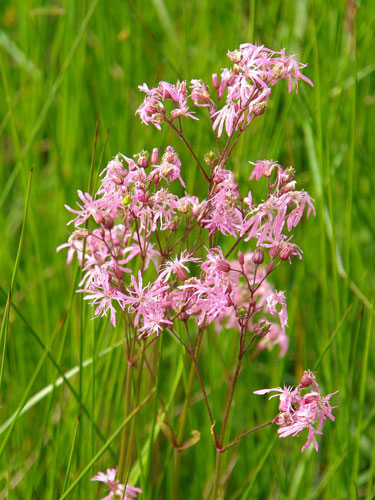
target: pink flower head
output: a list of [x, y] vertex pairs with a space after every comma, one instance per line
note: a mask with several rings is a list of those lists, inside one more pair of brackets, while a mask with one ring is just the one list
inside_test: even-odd
[[263, 395], [273, 391], [279, 393], [270, 397], [279, 397], [280, 401], [279, 408], [280, 412], [275, 418], [273, 422], [279, 426], [278, 433], [280, 438], [284, 438], [288, 436], [298, 436], [303, 429], [308, 429], [307, 441], [300, 451], [304, 452], [312, 442], [316, 451], [318, 451], [318, 444], [316, 438], [316, 434], [323, 434], [321, 432], [324, 421], [328, 418], [333, 422], [335, 419], [332, 412], [333, 407], [329, 404], [330, 398], [339, 391], [337, 391], [326, 396], [321, 396], [319, 389], [314, 377], [314, 391], [303, 394], [301, 392], [306, 388], [301, 384], [294, 389], [290, 387], [266, 389], [254, 391], [255, 394]]
[[119, 482], [116, 478], [117, 471], [117, 467], [113, 469], [107, 469], [107, 473], [99, 472], [93, 477], [92, 476], [91, 481], [97, 481], [105, 483], [109, 489], [109, 494], [100, 500], [112, 500], [116, 496], [124, 500], [131, 500], [137, 498], [138, 495], [142, 493], [142, 490], [139, 488], [133, 487], [128, 484], [125, 486]]
[[[267, 307], [270, 313], [274, 315], [278, 315], [282, 328], [285, 332], [285, 327], [288, 326], [288, 317], [286, 301], [285, 295], [283, 291], [279, 291], [281, 292], [276, 292], [271, 295], [267, 297]], [[278, 311], [277, 306], [281, 306]]]
[[97, 267], [95, 269], [95, 273], [90, 283], [90, 288], [77, 290], [77, 292], [85, 293], [89, 294], [84, 297], [84, 300], [91, 300], [90, 305], [96, 305], [95, 313], [95, 317], [99, 316], [107, 316], [108, 309], [110, 312], [111, 321], [114, 327], [116, 326], [116, 311], [112, 303], [113, 300], [117, 301], [121, 308], [124, 309], [126, 296], [120, 291], [119, 287], [112, 283], [112, 277], [108, 270]]
[[159, 275], [159, 279], [167, 281], [170, 277], [172, 273], [180, 279], [181, 281], [185, 281], [187, 278], [186, 272], [190, 272], [188, 266], [187, 268], [186, 263], [191, 262], [199, 262], [201, 259], [193, 257], [186, 251], [181, 252], [179, 257], [177, 256], [163, 264], [163, 269]]

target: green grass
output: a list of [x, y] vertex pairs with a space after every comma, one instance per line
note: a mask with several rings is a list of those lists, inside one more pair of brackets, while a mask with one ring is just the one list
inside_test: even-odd
[[[74, 204], [77, 189], [87, 189], [98, 121], [97, 153], [93, 163], [94, 182], [107, 161], [120, 150], [129, 157], [144, 148], [163, 147], [171, 141], [181, 156], [189, 189], [199, 189], [199, 176], [186, 151], [168, 132], [142, 126], [134, 113], [141, 98], [136, 85], [203, 77], [207, 80], [227, 64], [225, 52], [248, 40], [299, 55], [299, 60], [310, 63], [305, 72], [316, 86], [300, 85], [299, 93], [289, 95], [283, 82], [273, 89], [270, 108], [241, 139], [230, 163], [246, 193], [251, 161], [269, 157], [296, 168], [298, 184], [316, 199], [317, 216], [302, 221], [295, 238], [304, 251], [304, 259], [282, 267], [273, 279], [276, 288], [285, 290], [288, 299], [290, 348], [284, 361], [268, 351], [246, 365], [239, 379], [228, 433], [232, 437], [275, 416], [276, 404], [251, 394], [254, 389], [295, 383], [304, 368], [315, 368], [324, 392], [340, 391], [333, 401], [336, 423], [326, 423], [319, 450], [300, 453], [303, 437], [278, 441], [274, 427], [246, 437], [224, 457], [226, 499], [321, 499], [374, 498], [375, 378], [374, 334], [375, 232], [374, 174], [375, 140], [375, 71], [373, 37], [375, 13], [371, 2], [308, 1], [232, 2], [151, 0], [146, 2], [93, 0], [67, 1], [5, 0], [0, 4], [0, 221], [2, 232], [0, 267], [0, 303], [3, 314], [0, 343], [0, 464], [0, 499], [101, 498], [96, 484], [88, 480], [96, 471], [117, 465], [124, 414], [124, 380], [126, 364], [121, 346], [122, 331], [101, 320], [91, 322], [92, 312], [74, 292], [79, 273], [65, 265], [65, 255], [54, 250], [68, 238], [66, 204]], [[155, 397], [160, 394], [176, 427], [190, 370], [189, 359], [167, 333], [155, 346], [154, 356], [160, 348], [162, 362], [153, 369], [158, 387], [135, 415], [135, 435], [130, 482], [144, 489], [143, 499], [173, 499], [173, 454]], [[185, 438], [198, 429], [201, 441], [181, 452], [179, 498], [206, 499], [216, 460], [207, 417], [195, 379]], [[216, 416], [222, 414], [234, 337], [233, 331], [217, 336], [212, 331], [201, 345], [202, 370]], [[196, 150], [203, 153], [213, 147], [207, 122], [186, 128]], [[149, 394], [153, 383], [147, 370], [142, 378], [140, 402]], [[218, 358], [216, 344], [224, 345], [225, 359]]]

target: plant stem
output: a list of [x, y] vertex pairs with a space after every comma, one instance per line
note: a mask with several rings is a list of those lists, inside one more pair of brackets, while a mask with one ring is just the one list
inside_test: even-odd
[[250, 434], [267, 426], [274, 424], [274, 420], [261, 424], [241, 434], [229, 443], [221, 448], [222, 449], [218, 450], [221, 454], [224, 452], [235, 444], [239, 442], [245, 437]]
[[228, 421], [235, 388], [238, 378], [244, 353], [245, 329], [246, 328], [242, 328], [241, 331], [240, 343], [240, 347], [236, 366], [231, 385], [230, 386], [228, 394], [220, 436], [219, 442], [219, 446], [216, 446], [216, 456], [215, 471], [213, 487], [212, 494], [212, 499], [215, 500], [217, 497], [219, 489], [221, 467], [222, 447], [225, 436]]
[[[177, 443], [179, 446], [182, 444], [187, 421], [193, 387], [195, 375], [195, 366], [193, 361], [192, 361], [190, 369], [186, 392], [186, 396], [185, 399], [182, 413], [180, 417], [179, 426], [177, 437]], [[173, 478], [172, 493], [172, 498], [178, 498], [179, 478], [181, 451], [177, 449], [174, 450]], [[194, 349], [196, 358], [198, 358], [202, 339], [202, 335], [198, 335], [195, 347]]]

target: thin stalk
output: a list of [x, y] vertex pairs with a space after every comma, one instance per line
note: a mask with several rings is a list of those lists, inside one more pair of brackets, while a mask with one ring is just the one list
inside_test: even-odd
[[177, 135], [179, 136], [186, 146], [192, 155], [198, 166], [202, 174], [208, 183], [210, 182], [210, 178], [209, 178], [199, 160], [193, 150], [189, 144], [181, 131], [177, 129], [174, 125], [170, 120], [166, 119], [166, 121]]
[[[177, 436], [177, 443], [179, 447], [182, 444], [188, 416], [192, 393], [195, 375], [195, 366], [193, 361], [190, 368], [188, 381], [186, 391], [186, 395], [183, 408], [182, 413], [180, 417], [179, 426]], [[174, 455], [173, 472], [172, 476], [173, 480], [172, 489], [172, 498], [177, 498], [179, 489], [179, 478], [180, 464], [181, 452], [177, 449], [174, 450]], [[198, 358], [202, 339], [202, 335], [198, 335], [196, 345], [194, 350], [196, 358]]]
[[232, 402], [236, 385], [240, 371], [244, 352], [245, 329], [244, 326], [241, 330], [240, 345], [237, 363], [233, 377], [232, 382], [229, 389], [220, 436], [219, 442], [219, 446], [216, 446], [216, 458], [214, 480], [212, 494], [212, 499], [215, 500], [217, 497], [219, 489], [221, 468], [222, 454], [222, 445], [224, 441]]
[[[125, 419], [130, 414], [131, 398], [131, 371], [134, 366], [131, 362], [134, 350], [136, 334], [133, 331], [133, 339], [131, 347], [130, 352], [127, 353], [128, 359], [127, 367], [125, 375], [125, 387], [124, 391], [125, 409], [124, 415]], [[125, 466], [127, 454], [127, 447], [130, 448], [127, 437], [127, 430], [126, 425], [122, 431], [122, 435], [120, 448], [119, 469], [120, 479], [125, 480], [127, 476], [127, 470], [125, 470]]]
[[274, 424], [274, 420], [273, 420], [262, 424], [261, 424], [243, 433], [238, 436], [233, 440], [231, 442], [224, 446], [219, 450], [217, 450], [221, 453], [225, 452], [228, 449], [234, 445], [239, 442], [245, 437], [251, 433], [252, 433], [263, 428], [271, 425]]

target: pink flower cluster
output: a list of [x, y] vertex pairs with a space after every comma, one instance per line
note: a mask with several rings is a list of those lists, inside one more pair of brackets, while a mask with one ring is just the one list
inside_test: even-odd
[[[279, 414], [275, 417], [274, 422], [279, 426], [278, 433], [280, 438], [284, 438], [288, 436], [298, 436], [304, 429], [308, 429], [307, 440], [300, 451], [305, 451], [312, 442], [316, 451], [318, 451], [318, 444], [316, 438], [316, 434], [322, 434], [322, 428], [324, 421], [328, 418], [333, 422], [335, 419], [332, 412], [333, 407], [329, 404], [330, 398], [339, 391], [337, 391], [326, 396], [321, 395], [316, 379], [315, 374], [308, 370], [303, 375], [300, 384], [295, 388], [290, 387], [266, 389], [254, 391], [255, 394], [263, 395], [272, 392], [278, 393], [269, 398], [279, 397]], [[301, 392], [311, 385], [312, 391], [303, 393]]]
[[[222, 135], [223, 129], [229, 137], [238, 129], [244, 129], [255, 117], [264, 113], [272, 87], [281, 79], [288, 79], [288, 91], [292, 92], [294, 82], [298, 93], [298, 81], [302, 80], [313, 86], [312, 82], [300, 72], [306, 65], [295, 60], [293, 56], [285, 54], [284, 49], [279, 52], [275, 52], [263, 46], [257, 46], [247, 43], [241, 45], [239, 49], [228, 52], [228, 56], [233, 65], [230, 69], [226, 68], [222, 71], [220, 79], [216, 74], [212, 74], [212, 82], [217, 95], [217, 104], [212, 97], [208, 85], [202, 80], [192, 79], [190, 87], [192, 93], [188, 94], [186, 82], [179, 82], [175, 85], [161, 81], [157, 88], [149, 89], [145, 83], [138, 88], [146, 94], [144, 101], [136, 112], [145, 124], [151, 123], [160, 130], [163, 122], [170, 122], [183, 116], [197, 120], [186, 104], [189, 97], [197, 107], [207, 107], [212, 121], [213, 129], [217, 131], [218, 138]], [[171, 111], [167, 111], [164, 104], [166, 100], [172, 101]], [[226, 93], [225, 104], [219, 108], [219, 103]]]
[[117, 467], [113, 469], [107, 469], [107, 473], [100, 472], [93, 477], [90, 481], [97, 481], [105, 483], [109, 489], [109, 494], [102, 498], [101, 500], [112, 500], [116, 496], [123, 500], [132, 500], [136, 498], [143, 491], [139, 488], [133, 487], [128, 484], [127, 483], [126, 487], [122, 484], [116, 479], [117, 471]]
[[[151, 155], [144, 150], [136, 156], [136, 161], [120, 154], [110, 161], [102, 173], [103, 178], [94, 197], [80, 191], [76, 209], [65, 207], [76, 216], [69, 222], [77, 228], [67, 243], [57, 249], [68, 247], [68, 263], [75, 253], [84, 271], [79, 290], [95, 309], [95, 316], [106, 316], [109, 312], [112, 324], [116, 326], [116, 306], [132, 315], [139, 337], [158, 333], [182, 317], [197, 315], [198, 325], [216, 320], [217, 329], [219, 321], [232, 328], [237, 322], [239, 309], [246, 306], [250, 298], [255, 302], [248, 318], [249, 330], [254, 327], [255, 312], [278, 316], [281, 324], [271, 323], [269, 341], [264, 338], [259, 347], [281, 346], [281, 355], [285, 354], [288, 343], [285, 331], [287, 324], [286, 300], [283, 292], [276, 293], [266, 280], [269, 270], [253, 263], [251, 251], [245, 254], [243, 265], [226, 260], [220, 247], [208, 248], [197, 245], [194, 239], [189, 240], [189, 234], [195, 224], [201, 236], [206, 232], [209, 236], [221, 234], [254, 242], [256, 246], [269, 248], [269, 256], [274, 264], [301, 252], [282, 231], [286, 227], [288, 231], [297, 225], [306, 207], [309, 213], [313, 208], [312, 201], [306, 192], [283, 188], [293, 175], [276, 165], [277, 176], [272, 184], [269, 174], [268, 199], [258, 204], [244, 202], [232, 171], [216, 166], [212, 171], [212, 185], [207, 199], [201, 201], [195, 196], [186, 195], [180, 198], [171, 192], [168, 185], [176, 179], [185, 188], [181, 173], [181, 162], [173, 147], [168, 146], [160, 159], [158, 150], [154, 149]], [[259, 178], [260, 167], [258, 162], [251, 177]], [[179, 244], [187, 246], [173, 257], [173, 252]], [[191, 264], [195, 270], [195, 276], [188, 277]], [[178, 228], [187, 234], [187, 239], [181, 237]], [[147, 284], [143, 283], [146, 271], [149, 277]], [[94, 227], [89, 229], [89, 221]]]

